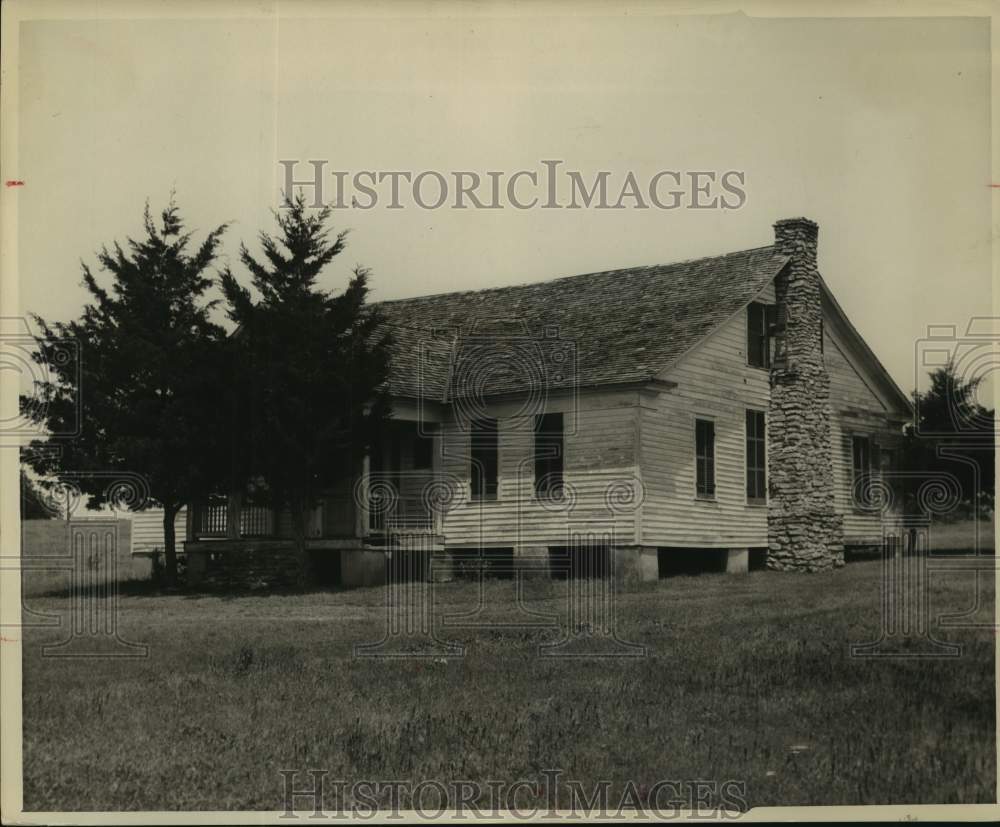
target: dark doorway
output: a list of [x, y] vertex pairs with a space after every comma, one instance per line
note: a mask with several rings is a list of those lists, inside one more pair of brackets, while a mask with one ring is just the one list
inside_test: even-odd
[[342, 585], [341, 552], [334, 550], [311, 550], [309, 554], [312, 577], [316, 585], [325, 587]]
[[684, 548], [670, 547], [658, 549], [658, 564], [659, 574], [661, 578], [679, 575], [696, 575], [704, 573], [715, 573], [726, 572], [727, 549], [697, 548]]
[[749, 571], [759, 571], [767, 569], [768, 547], [749, 548], [748, 563]]

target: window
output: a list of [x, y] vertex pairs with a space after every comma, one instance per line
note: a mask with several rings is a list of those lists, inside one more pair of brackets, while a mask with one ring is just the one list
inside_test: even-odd
[[852, 442], [853, 496], [856, 507], [863, 507], [868, 499], [867, 488], [863, 481], [871, 472], [871, 443], [869, 438], [865, 436], [853, 436]]
[[470, 438], [471, 458], [470, 476], [471, 488], [471, 499], [476, 500], [496, 500], [498, 488], [498, 444], [497, 421], [493, 419], [483, 419], [472, 422]]
[[883, 474], [888, 474], [894, 470], [896, 465], [895, 455], [895, 451], [890, 448], [881, 448], [879, 452], [879, 471]]
[[433, 437], [428, 435], [415, 434], [413, 444], [413, 468], [417, 470], [422, 470], [431, 469], [433, 465]]
[[773, 332], [776, 319], [776, 310], [774, 305], [767, 305], [753, 301], [747, 308], [747, 361], [750, 366], [765, 368], [769, 368], [772, 362]]
[[697, 496], [707, 498], [714, 498], [715, 494], [715, 450], [714, 445], [715, 439], [714, 422], [710, 420], [696, 419], [696, 490]]
[[766, 503], [766, 426], [765, 413], [761, 411], [746, 410], [746, 491], [748, 503]]
[[558, 498], [562, 496], [563, 490], [564, 443], [563, 436], [563, 413], [547, 413], [535, 417], [535, 444], [534, 455], [535, 477], [535, 492], [538, 497]]

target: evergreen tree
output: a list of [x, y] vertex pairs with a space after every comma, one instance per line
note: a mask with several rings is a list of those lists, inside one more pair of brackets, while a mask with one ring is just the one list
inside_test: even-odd
[[311, 215], [300, 195], [275, 214], [278, 236], [262, 232], [258, 238], [264, 255], [258, 259], [243, 244], [240, 257], [260, 298], [256, 301], [228, 269], [221, 276], [230, 316], [239, 329], [231, 342], [240, 369], [240, 416], [234, 426], [240, 445], [241, 474], [251, 480], [263, 480], [264, 497], [274, 508], [288, 508], [304, 569], [307, 513], [325, 487], [355, 476], [362, 458], [390, 411], [384, 387], [388, 374], [388, 340], [378, 308], [367, 306], [368, 271], [357, 267], [345, 291], [338, 294], [317, 287], [317, 276], [345, 247], [346, 230], [333, 237], [326, 225], [331, 212], [328, 208]]
[[[50, 376], [36, 388], [35, 404], [24, 406], [51, 434], [70, 433], [79, 415], [80, 435], [70, 438], [51, 437], [33, 443], [32, 448], [59, 448], [25, 453], [36, 473], [65, 479], [88, 495], [91, 508], [105, 504], [114, 492], [109, 490], [109, 472], [132, 472], [145, 478], [151, 500], [137, 506], [162, 506], [167, 583], [176, 582], [177, 566], [174, 525], [179, 509], [217, 487], [217, 476], [229, 447], [220, 436], [228, 432], [229, 411], [218, 400], [224, 377], [223, 330], [209, 319], [213, 302], [204, 299], [214, 280], [206, 273], [214, 261], [225, 225], [212, 230], [192, 254], [187, 251], [192, 234], [186, 233], [173, 198], [157, 224], [146, 205], [143, 238], [103, 248], [97, 256], [102, 271], [110, 275], [110, 286], [103, 286], [89, 266], [83, 264], [83, 284], [91, 297], [79, 319], [65, 323], [50, 323], [35, 315], [39, 329], [37, 359]], [[79, 358], [57, 358], [67, 340], [76, 342]]]

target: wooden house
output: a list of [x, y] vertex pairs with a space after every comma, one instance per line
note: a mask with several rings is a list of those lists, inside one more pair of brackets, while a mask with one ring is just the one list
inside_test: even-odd
[[[390, 388], [395, 413], [381, 445], [318, 503], [308, 529], [313, 572], [350, 584], [377, 583], [408, 554], [423, 554], [419, 576], [447, 575], [458, 560], [545, 572], [586, 572], [647, 580], [691, 565], [743, 572], [752, 566], [813, 570], [842, 565], [845, 547], [881, 544], [888, 514], [864, 493], [882, 469], [892, 467], [903, 423], [911, 417], [910, 404], [835, 300], [816, 268], [817, 225], [800, 218], [779, 221], [769, 246], [679, 263], [586, 274], [519, 286], [429, 296], [382, 303], [396, 343]], [[272, 577], [290, 566], [287, 518], [221, 503], [188, 508], [187, 552], [206, 555], [193, 571], [216, 565]]]

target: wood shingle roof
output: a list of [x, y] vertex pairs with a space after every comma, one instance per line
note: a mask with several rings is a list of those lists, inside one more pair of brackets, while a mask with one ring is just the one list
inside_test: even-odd
[[492, 395], [530, 390], [536, 382], [546, 389], [646, 381], [657, 376], [752, 300], [777, 274], [788, 260], [770, 246], [671, 264], [590, 273], [524, 285], [425, 296], [379, 303], [395, 339], [390, 390], [395, 396], [430, 398], [443, 401], [462, 395]]

